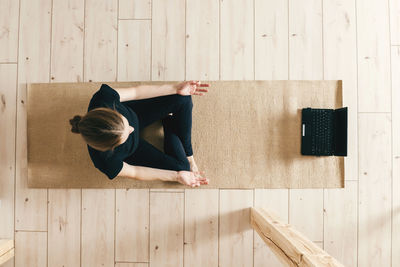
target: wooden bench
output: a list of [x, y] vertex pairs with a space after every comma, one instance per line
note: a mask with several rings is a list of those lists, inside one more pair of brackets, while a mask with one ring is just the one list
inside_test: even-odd
[[318, 246], [292, 227], [291, 225], [281, 222], [277, 216], [260, 208], [251, 208], [251, 226], [257, 231], [260, 236], [282, 262], [288, 266], [320, 267], [324, 266], [337, 267], [344, 267], [344, 266]]
[[6, 262], [10, 259], [14, 257], [14, 240], [2, 239], [0, 239], [0, 266]]

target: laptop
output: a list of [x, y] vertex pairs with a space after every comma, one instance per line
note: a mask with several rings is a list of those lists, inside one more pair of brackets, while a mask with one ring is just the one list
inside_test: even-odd
[[302, 127], [301, 131], [302, 135], [301, 144], [301, 154], [304, 155], [327, 156], [347, 156], [347, 134], [348, 112], [348, 107], [336, 109], [326, 109], [304, 108], [302, 110]]

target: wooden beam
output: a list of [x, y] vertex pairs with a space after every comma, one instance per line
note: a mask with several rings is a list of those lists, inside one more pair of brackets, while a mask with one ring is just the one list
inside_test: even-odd
[[4, 239], [0, 239], [0, 265], [1, 265], [6, 262], [14, 256], [14, 241], [12, 240]]
[[270, 212], [268, 212], [261, 208], [252, 208], [250, 217], [252, 226], [271, 249], [282, 262], [291, 266], [298, 266], [317, 267], [326, 266], [335, 267], [344, 266], [314, 243], [308, 239], [299, 232], [294, 229], [291, 225], [281, 222], [277, 216]]

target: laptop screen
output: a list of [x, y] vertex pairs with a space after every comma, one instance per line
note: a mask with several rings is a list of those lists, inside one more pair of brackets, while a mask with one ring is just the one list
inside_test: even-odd
[[337, 109], [336, 108], [334, 117], [335, 123], [335, 149], [334, 154], [338, 156], [347, 156], [347, 136], [348, 114], [348, 109], [349, 108], [345, 107], [343, 108]]

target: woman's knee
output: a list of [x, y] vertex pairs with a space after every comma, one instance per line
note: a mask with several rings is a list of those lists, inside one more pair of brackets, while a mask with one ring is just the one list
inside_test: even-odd
[[186, 105], [192, 107], [193, 107], [193, 104], [191, 95], [187, 96], [179, 95], [177, 93], [176, 98], [177, 98], [176, 100], [179, 104]]

